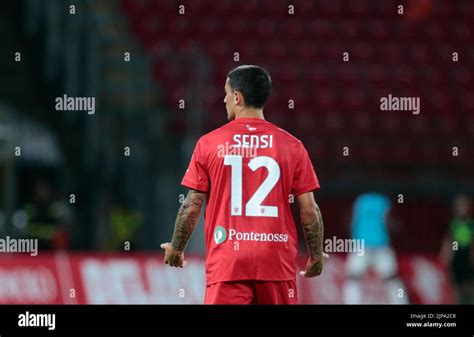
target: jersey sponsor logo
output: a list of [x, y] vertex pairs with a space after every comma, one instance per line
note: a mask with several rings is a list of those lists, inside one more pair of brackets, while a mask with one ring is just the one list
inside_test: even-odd
[[231, 241], [233, 240], [238, 241], [243, 241], [266, 242], [288, 242], [288, 234], [280, 233], [258, 233], [253, 231], [249, 232], [240, 232], [234, 229], [229, 229], [229, 235], [228, 240]]
[[254, 131], [258, 129], [255, 127], [253, 127], [247, 124], [246, 127], [249, 131]]
[[216, 244], [220, 244], [224, 242], [226, 240], [227, 236], [227, 232], [225, 228], [221, 226], [216, 226], [215, 230], [214, 231], [214, 240]]
[[257, 233], [253, 231], [249, 232], [241, 232], [234, 229], [230, 229], [227, 238], [227, 232], [225, 228], [221, 226], [216, 226], [213, 237], [216, 244], [218, 245], [224, 243], [227, 239], [230, 241], [243, 241], [266, 242], [288, 242], [288, 234], [280, 233]]

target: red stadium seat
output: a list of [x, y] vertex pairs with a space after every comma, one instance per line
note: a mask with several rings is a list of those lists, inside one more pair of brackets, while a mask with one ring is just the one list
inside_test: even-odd
[[413, 146], [413, 142], [401, 139], [399, 139], [392, 143], [388, 150], [388, 155], [383, 157], [389, 161], [390, 165], [397, 167], [401, 166], [412, 165], [418, 162], [418, 160], [416, 157], [416, 147]]
[[365, 95], [363, 90], [356, 88], [350, 89], [346, 92], [343, 103], [346, 108], [351, 114], [355, 116], [355, 127], [366, 130], [370, 128], [371, 124], [370, 112], [365, 111], [364, 107], [365, 101]]
[[374, 137], [367, 136], [362, 138], [360, 142], [360, 147], [361, 151], [360, 153], [361, 157], [360, 159], [363, 163], [368, 164], [374, 164], [379, 165], [382, 159], [384, 150], [380, 144], [378, 143]]
[[361, 29], [360, 25], [357, 21], [349, 20], [351, 21], [346, 21], [342, 22], [339, 28], [342, 36], [342, 38], [353, 39], [357, 39], [361, 33]]
[[441, 26], [442, 25], [438, 22], [432, 22], [426, 25], [425, 26], [425, 34], [426, 34], [428, 38], [435, 40], [442, 40], [447, 38], [447, 33], [445, 28]]
[[313, 61], [315, 59], [317, 51], [316, 52], [316, 47], [314, 43], [309, 41], [303, 41], [299, 43], [298, 43], [292, 47], [289, 48], [289, 52], [293, 52], [296, 59], [304, 63]]
[[229, 61], [233, 57], [233, 53], [238, 51], [239, 50], [234, 50], [228, 41], [224, 40], [217, 40], [215, 41], [207, 41], [205, 44], [205, 49], [208, 54], [213, 58], [219, 58], [223, 57], [228, 59]]
[[379, 117], [379, 124], [382, 132], [385, 132], [395, 134], [399, 133], [401, 129], [401, 114], [397, 111], [381, 111]]
[[332, 131], [330, 132], [341, 130], [345, 124], [344, 121], [343, 115], [337, 111], [329, 111], [322, 109], [320, 109], [322, 115], [325, 121], [325, 125], [327, 130]]
[[315, 2], [311, 1], [303, 0], [295, 0], [288, 3], [294, 5], [295, 9], [295, 13], [298, 17], [303, 16], [313, 17], [316, 13], [316, 6]]
[[285, 0], [268, 0], [264, 1], [260, 1], [260, 13], [263, 15], [273, 17], [279, 17], [288, 15], [288, 6]]
[[382, 55], [383, 59], [389, 61], [393, 63], [398, 64], [402, 63], [405, 56], [405, 52], [400, 43], [395, 43], [391, 42], [386, 44], [385, 44], [382, 49]]
[[233, 1], [231, 0], [220, 0], [218, 1], [208, 1], [207, 4], [208, 6], [207, 11], [214, 14], [219, 17], [223, 17], [231, 14], [232, 13], [233, 5]]
[[249, 19], [250, 18], [234, 17], [229, 18], [231, 19], [226, 19], [223, 24], [223, 28], [226, 33], [230, 35], [241, 36], [246, 36], [252, 28], [253, 20]]
[[395, 80], [403, 85], [406, 85], [412, 83], [415, 79], [415, 73], [413, 69], [407, 66], [403, 66], [395, 68], [394, 74], [395, 76]]
[[334, 0], [330, 1], [324, 1], [320, 3], [320, 9], [321, 16], [326, 17], [336, 16], [338, 12], [340, 12], [343, 7], [343, 6], [340, 0]]
[[305, 70], [305, 74], [307, 78], [312, 84], [314, 87], [318, 88], [328, 81], [329, 80], [329, 76], [327, 68], [321, 65], [314, 65], [316, 66], [311, 66], [307, 69]]
[[360, 75], [357, 70], [358, 68], [349, 63], [347, 64], [343, 64], [337, 68], [337, 80], [338, 84], [342, 84], [347, 87], [351, 87], [358, 83], [360, 83], [361, 79]]
[[[201, 14], [206, 14], [207, 10], [207, 5], [206, 1], [202, 0], [193, 0], [185, 3], [185, 7], [187, 15], [188, 14], [194, 15]], [[180, 4], [179, 1], [178, 4]]]
[[280, 25], [278, 29], [278, 32], [279, 36], [289, 38], [293, 38], [304, 35], [304, 27], [303, 23], [300, 19], [296, 18], [289, 18], [288, 20], [287, 18], [285, 25]]
[[264, 53], [262, 49], [261, 44], [259, 41], [255, 40], [248, 40], [244, 42], [246, 43], [239, 44], [237, 52], [238, 51], [240, 54], [240, 58], [246, 63], [250, 63], [254, 62], [256, 58]]
[[356, 1], [353, 1], [348, 4], [352, 13], [353, 16], [358, 17], [367, 16], [369, 13], [369, 4], [368, 0], [360, 0]]
[[305, 27], [305, 32], [306, 32], [311, 36], [312, 36], [323, 39], [329, 35], [331, 31], [331, 25], [329, 21], [330, 20], [322, 20], [318, 18], [319, 19], [316, 19], [308, 20]]
[[284, 62], [286, 58], [288, 50], [287, 49], [287, 44], [283, 43], [278, 40], [271, 40], [273, 41], [269, 41], [262, 46], [261, 47], [261, 53], [264, 58], [272, 62]]
[[379, 65], [375, 65], [370, 68], [369, 69], [369, 81], [376, 85], [380, 85], [380, 84], [388, 82], [389, 78], [389, 76], [387, 68], [383, 66]]
[[143, 12], [149, 5], [150, 0], [123, 0], [121, 3], [121, 8], [125, 11], [129, 13], [132, 17], [136, 17], [141, 16]]
[[270, 19], [265, 18], [261, 18], [263, 19], [258, 20], [255, 25], [255, 31], [257, 35], [258, 36], [262, 38], [270, 37], [271, 36], [275, 33], [276, 29], [276, 25], [274, 21]]
[[259, 14], [259, 8], [260, 4], [258, 0], [246, 0], [248, 1], [243, 1], [237, 4], [236, 9], [236, 10], [244, 16], [260, 15]]
[[166, 15], [173, 14], [178, 15], [179, 5], [175, 0], [149, 0], [149, 2], [148, 11], [155, 14], [157, 17], [162, 15], [166, 13]]
[[368, 32], [370, 37], [382, 40], [386, 40], [388, 37], [390, 33], [390, 27], [380, 20], [375, 20], [368, 23]]
[[221, 30], [222, 28], [222, 22], [218, 19], [214, 17], [210, 16], [202, 18], [197, 26], [197, 33], [201, 36], [214, 36], [218, 34]]
[[472, 26], [464, 22], [457, 22], [452, 24], [452, 31], [458, 40], [467, 42], [469, 40], [473, 38], [474, 32]]
[[167, 18], [166, 27], [166, 32], [168, 36], [174, 39], [182, 38], [186, 37], [189, 33], [193, 31], [195, 27], [193, 27], [192, 22], [185, 16], [179, 16]]

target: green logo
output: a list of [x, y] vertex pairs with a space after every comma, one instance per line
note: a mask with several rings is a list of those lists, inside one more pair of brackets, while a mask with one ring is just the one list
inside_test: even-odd
[[221, 226], [217, 226], [214, 231], [214, 240], [216, 244], [220, 244], [224, 242], [226, 240], [227, 236], [226, 230], [225, 228]]

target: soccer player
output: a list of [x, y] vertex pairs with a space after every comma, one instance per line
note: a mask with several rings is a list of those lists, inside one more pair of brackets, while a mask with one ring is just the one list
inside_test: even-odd
[[309, 257], [305, 270], [299, 273], [305, 277], [316, 277], [322, 272], [323, 260], [327, 255], [323, 253], [323, 221], [312, 192], [320, 186], [308, 154], [301, 141], [280, 128], [264, 119], [263, 108], [270, 94], [271, 80], [267, 70], [253, 65], [242, 65], [230, 71], [226, 79], [224, 104], [225, 102], [229, 123], [203, 136], [198, 140], [190, 163], [181, 184], [190, 190], [178, 213], [171, 243], [164, 243], [160, 246], [165, 250], [164, 262], [174, 267], [185, 267], [184, 251], [199, 217], [203, 202], [207, 200], [205, 211], [206, 265], [206, 304], [297, 304], [296, 285], [297, 232], [290, 208], [290, 194], [294, 195], [298, 201], [305, 239], [309, 250]]

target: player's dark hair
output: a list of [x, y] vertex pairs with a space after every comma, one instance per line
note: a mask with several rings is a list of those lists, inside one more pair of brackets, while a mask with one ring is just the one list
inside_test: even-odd
[[262, 108], [266, 102], [270, 94], [271, 86], [271, 79], [269, 73], [264, 68], [253, 65], [243, 65], [233, 69], [228, 73], [229, 83], [232, 90], [241, 92], [244, 98], [245, 106], [257, 108]]

